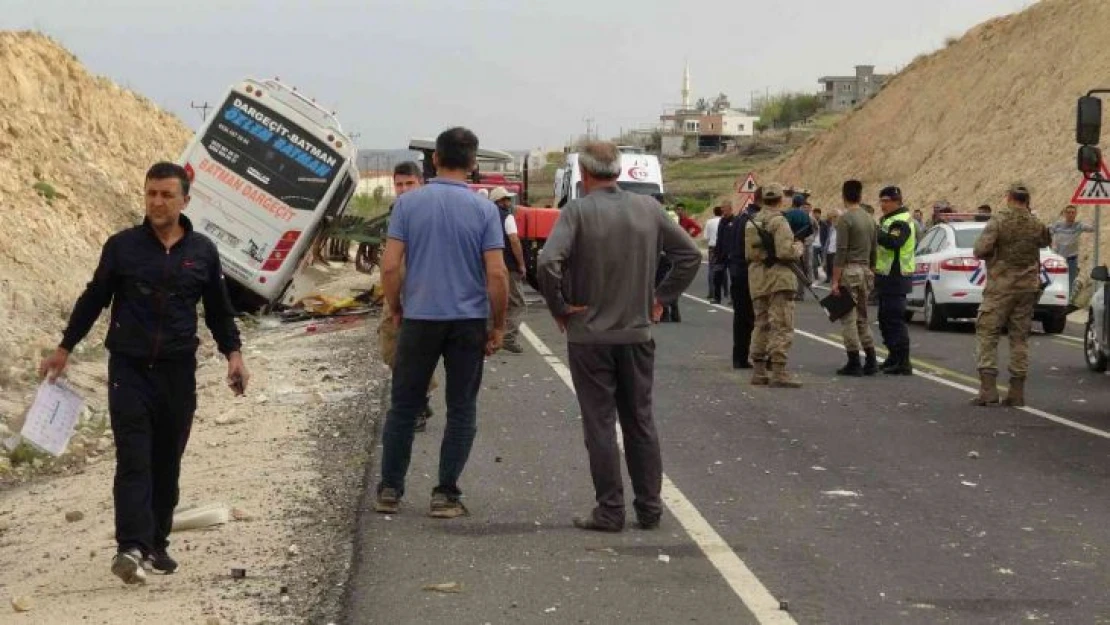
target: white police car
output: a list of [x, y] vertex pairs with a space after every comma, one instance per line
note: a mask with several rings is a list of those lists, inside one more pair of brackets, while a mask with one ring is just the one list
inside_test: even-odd
[[1098, 266], [1092, 272], [1091, 276], [1097, 285], [1088, 306], [1088, 319], [1085, 330], [1084, 341], [1084, 354], [1087, 365], [1092, 371], [1105, 372], [1110, 358], [1110, 344], [1108, 340], [1110, 336], [1110, 319], [1107, 315], [1107, 283], [1110, 279], [1110, 273], [1105, 266]]
[[[920, 238], [915, 255], [915, 268], [912, 291], [908, 298], [907, 321], [918, 311], [923, 314], [926, 327], [930, 330], [942, 330], [951, 319], [972, 319], [976, 317], [986, 279], [986, 264], [973, 256], [974, 244], [987, 224], [979, 221], [962, 222], [956, 221], [935, 225]], [[1062, 257], [1046, 248], [1040, 251], [1041, 267], [1041, 280], [1048, 283], [1035, 309], [1034, 319], [1041, 323], [1045, 333], [1054, 334], [1062, 332], [1067, 324], [1068, 286], [1067, 264]]]

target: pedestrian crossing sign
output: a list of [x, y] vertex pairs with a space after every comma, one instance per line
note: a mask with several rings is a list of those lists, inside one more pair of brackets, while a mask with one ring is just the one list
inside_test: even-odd
[[736, 192], [739, 194], [752, 194], [753, 196], [757, 186], [753, 173], [748, 173], [743, 182], [738, 184]]
[[1105, 162], [1101, 160], [1098, 174], [1089, 178], [1086, 176], [1082, 179], [1071, 200], [1071, 204], [1082, 205], [1103, 205], [1110, 204], [1110, 171]]

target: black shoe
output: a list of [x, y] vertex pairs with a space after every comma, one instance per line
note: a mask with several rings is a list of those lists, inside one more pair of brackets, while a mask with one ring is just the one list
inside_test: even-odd
[[660, 527], [661, 517], [656, 516], [652, 518], [639, 518], [636, 525], [642, 530], [649, 531], [658, 529]]
[[865, 362], [863, 366], [863, 374], [866, 376], [874, 376], [879, 370], [876, 353], [874, 348], [865, 349]]
[[840, 376], [863, 377], [864, 373], [860, 363], [859, 353], [851, 350], [847, 355], [848, 360], [846, 365], [835, 372]]
[[522, 354], [524, 351], [523, 347], [519, 345], [520, 344], [514, 341], [510, 342], [503, 343], [502, 348], [506, 352], [514, 354]]
[[909, 376], [913, 375], [913, 371], [908, 350], [901, 349], [897, 351], [897, 359], [894, 365], [884, 370], [883, 373], [889, 375], [904, 375]]
[[165, 549], [156, 549], [146, 558], [153, 569], [167, 575], [172, 574], [178, 569], [178, 563], [169, 555]]
[[601, 532], [616, 533], [623, 531], [623, 525], [617, 525], [603, 524], [596, 521], [592, 516], [586, 517], [575, 517], [573, 520], [573, 526], [578, 529]]
[[752, 363], [747, 361], [743, 362], [733, 362], [733, 368], [738, 370], [743, 369], [752, 369], [753, 367]]

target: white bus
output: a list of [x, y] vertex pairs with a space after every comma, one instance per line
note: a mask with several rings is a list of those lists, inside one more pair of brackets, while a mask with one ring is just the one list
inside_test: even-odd
[[259, 309], [280, 301], [316, 238], [329, 221], [343, 214], [358, 182], [357, 151], [333, 114], [277, 80], [245, 80], [231, 87], [225, 98], [198, 132], [179, 160], [192, 179], [191, 200], [186, 212], [198, 232], [202, 232], [216, 243], [235, 303], [238, 309]]

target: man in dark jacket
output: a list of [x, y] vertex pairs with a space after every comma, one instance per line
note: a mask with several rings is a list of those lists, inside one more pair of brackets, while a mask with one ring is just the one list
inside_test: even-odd
[[[731, 293], [733, 312], [733, 338], [732, 361], [734, 369], [751, 369], [750, 354], [751, 339], [754, 329], [755, 315], [748, 278], [748, 263], [746, 257], [744, 243], [744, 234], [748, 222], [759, 210], [758, 204], [752, 203], [743, 209], [739, 215], [731, 216], [727, 229], [722, 228], [719, 240], [725, 240], [731, 286]], [[753, 197], [761, 197], [762, 188], [757, 188]]]
[[71, 351], [88, 333], [105, 307], [111, 306], [111, 321], [105, 345], [110, 353], [108, 398], [112, 430], [117, 451], [114, 487], [116, 554], [110, 570], [128, 584], [145, 583], [144, 557], [158, 572], [173, 573], [178, 565], [166, 552], [178, 491], [181, 458], [187, 443], [196, 406], [197, 303], [203, 301], [205, 321], [228, 365], [228, 383], [237, 395], [244, 392], [249, 377], [240, 352], [241, 343], [228, 300], [218, 253], [212, 241], [195, 231], [182, 213], [189, 201], [189, 179], [183, 167], [162, 161], [149, 168], [145, 181], [146, 218], [141, 225], [119, 232], [106, 241], [95, 273], [75, 305], [59, 348], [40, 365], [40, 373], [52, 381], [65, 371]]

